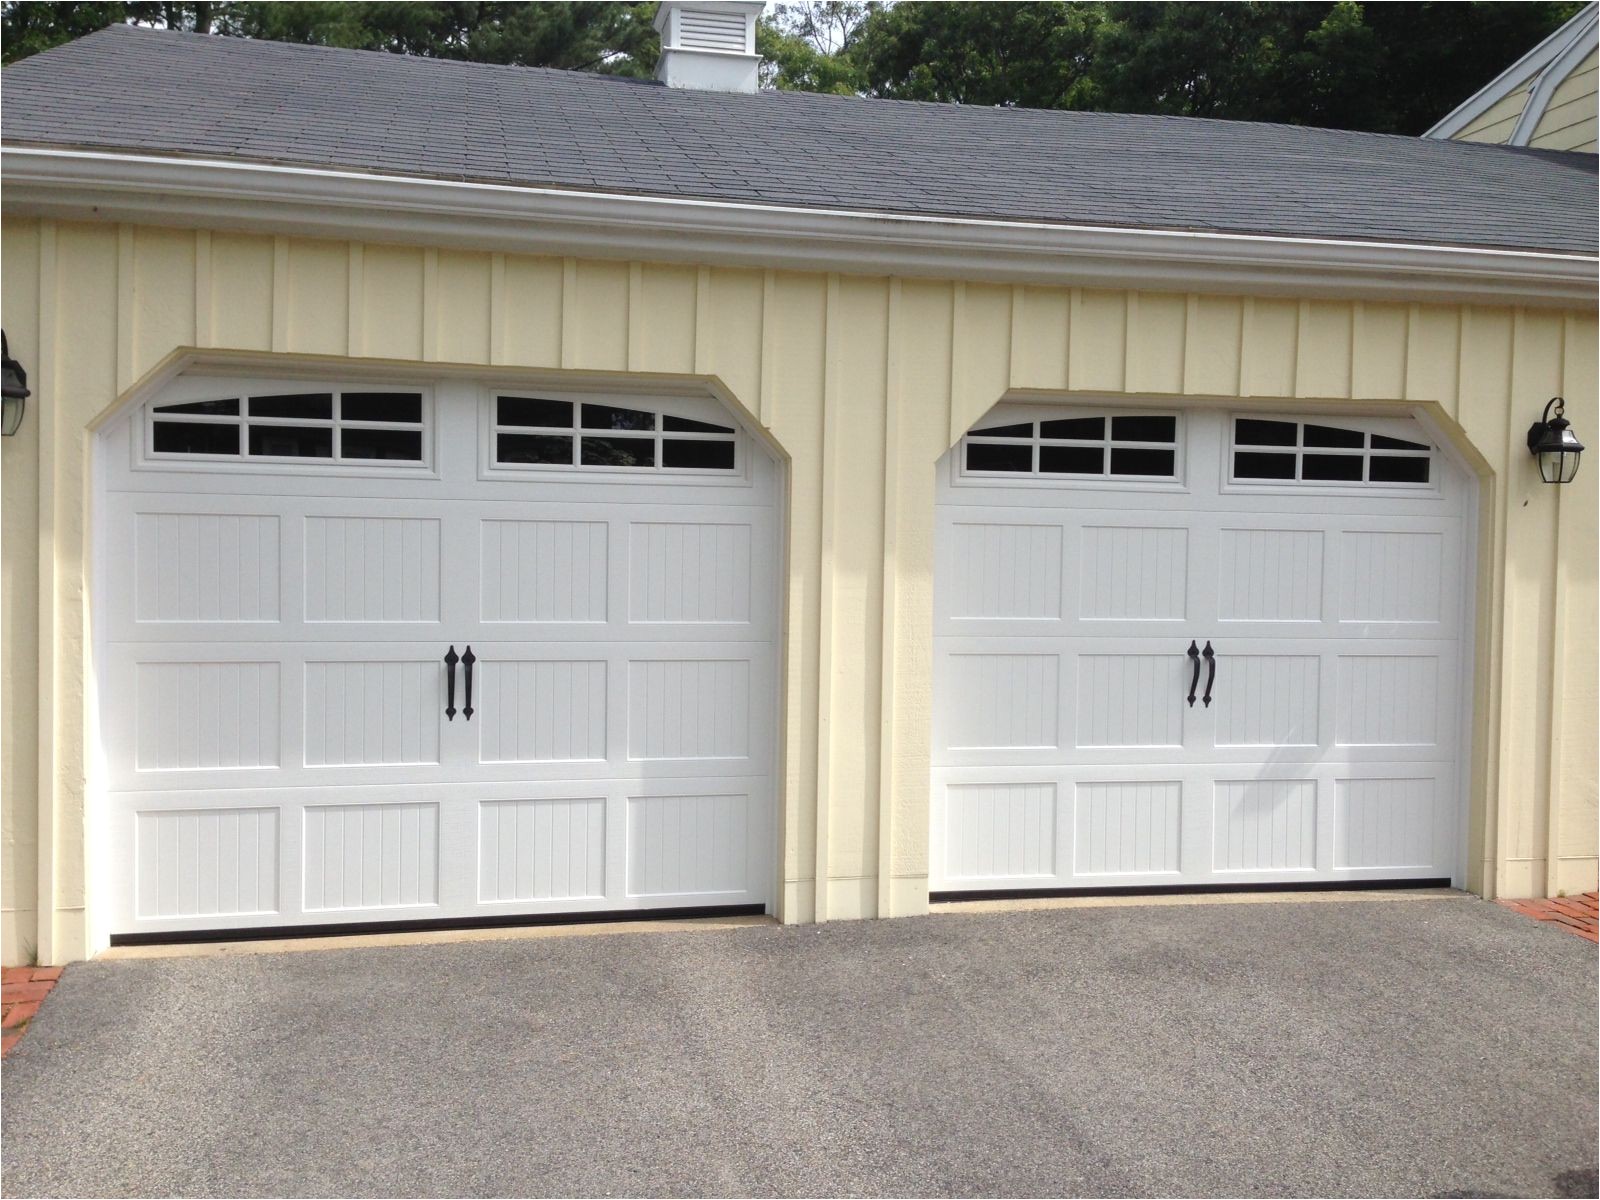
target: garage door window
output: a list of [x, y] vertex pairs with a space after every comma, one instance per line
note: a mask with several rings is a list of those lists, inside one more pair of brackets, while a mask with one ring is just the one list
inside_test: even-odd
[[494, 462], [497, 467], [631, 469], [668, 473], [691, 472], [729, 474], [737, 470], [737, 432], [733, 427], [679, 417], [652, 410], [595, 402], [559, 400], [537, 397], [502, 395], [495, 397]]
[[964, 441], [964, 474], [980, 476], [1023, 474], [1096, 479], [1171, 480], [1176, 477], [1177, 416], [1169, 414], [1101, 414], [987, 426], [973, 431]]
[[151, 458], [282, 460], [334, 462], [416, 464], [423, 462], [424, 406], [421, 392], [363, 390], [260, 393], [158, 405], [150, 408], [148, 452]]
[[1245, 418], [1233, 421], [1232, 475], [1236, 482], [1339, 484], [1379, 484], [1389, 486], [1428, 485], [1430, 480], [1431, 447], [1425, 444], [1342, 427], [1306, 422]]

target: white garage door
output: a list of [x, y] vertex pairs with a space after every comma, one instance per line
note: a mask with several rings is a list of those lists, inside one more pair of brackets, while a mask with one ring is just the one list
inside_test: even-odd
[[773, 893], [778, 526], [776, 464], [719, 404], [701, 399], [579, 396], [451, 383], [415, 385], [187, 377], [104, 437], [97, 595], [112, 933], [125, 940], [191, 931], [370, 922], [502, 920], [544, 914], [768, 905]]
[[935, 893], [1437, 879], [1459, 876], [1463, 802], [1462, 646], [1469, 597], [1464, 560], [1470, 482], [1414, 420], [1352, 417], [1271, 417], [1213, 412], [1054, 410], [1011, 406], [994, 412], [941, 463], [937, 551], [932, 886]]

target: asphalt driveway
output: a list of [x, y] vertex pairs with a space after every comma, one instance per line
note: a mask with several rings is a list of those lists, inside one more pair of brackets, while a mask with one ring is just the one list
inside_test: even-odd
[[4, 1067], [3, 1186], [6, 1195], [1001, 1194], [1594, 1195], [1596, 1184], [1596, 951], [1585, 941], [1473, 898], [1105, 908], [776, 928], [615, 935], [239, 957], [103, 962], [72, 967]]

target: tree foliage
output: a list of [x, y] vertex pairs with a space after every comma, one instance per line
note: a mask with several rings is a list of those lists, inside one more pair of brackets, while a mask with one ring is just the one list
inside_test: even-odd
[[[1115, 0], [1031, 0], [1026, 3], [986, 3], [969, 0], [810, 0], [775, 4], [757, 30], [765, 87], [971, 104], [1138, 112], [1273, 121], [1415, 135], [1431, 125], [1576, 12], [1579, 2], [1262, 2], [1119, 2]], [[25, 3], [3, 3], [3, 57], [8, 63], [118, 21], [206, 32], [478, 61], [649, 75], [659, 54], [651, 2], [476, 3], [219, 0], [215, 2]]]
[[581, 0], [543, 3], [473, 2], [303, 0], [297, 3], [275, 3], [270, 0], [220, 0], [214, 3], [23, 3], [6, 0], [3, 13], [4, 60], [8, 63], [120, 21], [156, 27], [472, 61], [603, 71], [634, 75], [650, 75], [658, 56], [658, 40], [650, 22], [657, 5]]
[[1578, 2], [1394, 2], [1083, 3], [1066, 0], [1015, 5], [909, 0], [868, 14], [848, 42], [860, 91], [879, 96], [976, 104], [1103, 110], [1281, 122], [1409, 134], [1421, 133], [1577, 12]]

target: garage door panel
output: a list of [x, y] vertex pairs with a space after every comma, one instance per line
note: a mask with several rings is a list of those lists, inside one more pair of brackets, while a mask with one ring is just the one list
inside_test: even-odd
[[[108, 790], [108, 868], [117, 902], [112, 933], [563, 913], [769, 902], [775, 881], [773, 822], [780, 558], [776, 466], [747, 434], [738, 435], [738, 469], [721, 478], [650, 470], [489, 466], [484, 418], [492, 401], [469, 384], [439, 384], [423, 439], [437, 468], [308, 462], [140, 460], [143, 413], [104, 433], [103, 585], [96, 600]], [[184, 379], [184, 393], [246, 394], [227, 419], [256, 419], [247, 383]], [[711, 402], [671, 401], [662, 408], [694, 420], [730, 421]], [[465, 662], [469, 645], [474, 659], [470, 719]], [[446, 652], [456, 650], [453, 707]]]
[[489, 904], [525, 901], [604, 900], [607, 893], [606, 868], [606, 797], [601, 794], [479, 801], [478, 901]]
[[1182, 867], [1182, 779], [1079, 780], [1074, 786], [1074, 842], [1073, 875], [1078, 878], [1142, 876], [1178, 876]]
[[432, 517], [313, 514], [303, 518], [303, 615], [307, 624], [398, 623], [438, 624], [441, 611], [441, 521]]
[[1041, 523], [1032, 515], [996, 512], [979, 519], [953, 521], [942, 526], [941, 535], [948, 539], [951, 562], [959, 565], [950, 591], [942, 595], [938, 619], [954, 623], [977, 622], [984, 630], [995, 629], [997, 622], [1025, 621], [1025, 629], [1063, 621], [1062, 596], [1063, 528], [1058, 522]]
[[608, 620], [609, 526], [605, 521], [581, 520], [484, 518], [478, 521], [479, 591], [482, 621], [487, 624], [596, 624]]
[[[935, 589], [933, 891], [1430, 877], [1456, 874], [1460, 798], [1457, 780], [1466, 488], [1458, 471], [1437, 453], [1429, 462], [1434, 487], [1230, 484], [1229, 415], [1192, 411], [1180, 423], [1188, 442], [1182, 487], [1027, 477], [975, 486], [947, 459], [940, 489]], [[1060, 549], [1059, 610], [1049, 585]], [[1032, 406], [1015, 406], [1014, 421], [1039, 419]], [[1385, 429], [1404, 437], [1411, 426], [1392, 421]]]
[[436, 802], [376, 803], [304, 806], [302, 852], [303, 912], [316, 913], [369, 909], [433, 908], [438, 905], [440, 873], [440, 805]]
[[604, 762], [608, 758], [606, 740], [609, 716], [607, 685], [609, 664], [603, 659], [533, 659], [503, 658], [486, 646], [477, 666], [474, 720], [478, 723], [480, 763]]
[[134, 914], [141, 919], [211, 918], [278, 914], [280, 837], [278, 810], [269, 806], [225, 809], [176, 809], [139, 811], [133, 821]]

